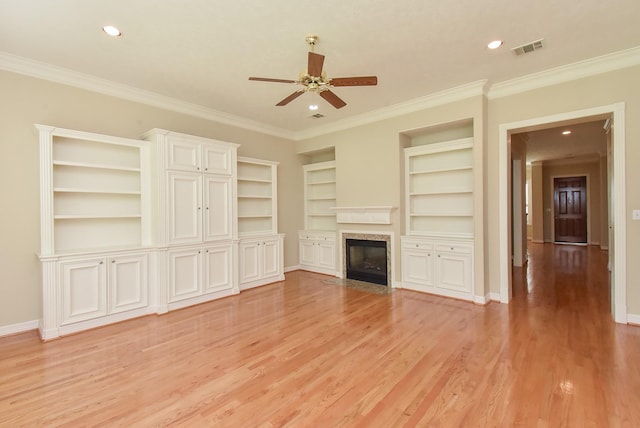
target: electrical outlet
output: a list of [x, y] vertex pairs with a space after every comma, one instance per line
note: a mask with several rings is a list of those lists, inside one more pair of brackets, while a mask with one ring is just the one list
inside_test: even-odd
[[635, 220], [640, 220], [640, 210], [633, 210], [632, 213], [632, 219]]

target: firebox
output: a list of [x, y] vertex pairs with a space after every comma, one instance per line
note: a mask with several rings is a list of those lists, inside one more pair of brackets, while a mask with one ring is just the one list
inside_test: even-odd
[[352, 239], [346, 239], [346, 277], [350, 279], [359, 280], [384, 285], [388, 285], [387, 272], [387, 243], [383, 241]]

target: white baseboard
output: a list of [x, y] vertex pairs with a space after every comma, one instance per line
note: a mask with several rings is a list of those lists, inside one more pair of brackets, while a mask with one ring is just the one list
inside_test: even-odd
[[484, 295], [486, 296], [474, 296], [474, 303], [480, 305], [485, 305], [489, 302], [490, 298], [489, 295]]
[[499, 302], [501, 301], [501, 298], [500, 293], [489, 293], [489, 300]]
[[288, 273], [294, 271], [302, 269], [300, 265], [294, 265], [296, 266], [285, 267], [284, 269], [284, 273]]
[[640, 315], [636, 314], [628, 314], [627, 317], [627, 323], [630, 324], [638, 326], [640, 326]]
[[39, 320], [34, 320], [25, 322], [6, 326], [0, 326], [0, 337], [24, 332], [38, 329], [39, 324]]

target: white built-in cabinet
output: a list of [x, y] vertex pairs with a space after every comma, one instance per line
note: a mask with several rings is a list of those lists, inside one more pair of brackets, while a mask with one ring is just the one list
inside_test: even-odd
[[456, 140], [422, 145], [405, 149], [405, 194], [406, 236], [401, 237], [402, 281], [405, 288], [473, 301], [473, 263], [474, 205], [473, 138], [464, 138]]
[[238, 224], [239, 246], [239, 288], [243, 290], [278, 281], [284, 280], [283, 261], [283, 235], [277, 233], [277, 162], [245, 157], [239, 157], [237, 171]]
[[234, 294], [239, 292], [236, 274], [237, 245], [236, 198], [237, 144], [158, 129], [152, 129], [142, 137], [154, 145], [156, 157], [156, 186], [157, 228], [156, 243], [166, 247], [166, 252], [162, 257], [166, 262], [158, 273], [158, 311], [162, 312]]
[[329, 275], [336, 275], [336, 232], [308, 231], [299, 231], [299, 262], [302, 269]]
[[35, 125], [39, 133], [40, 165], [41, 243], [39, 256], [42, 264], [42, 313], [39, 327], [42, 339], [50, 339], [65, 334], [150, 313], [148, 304], [150, 260], [154, 260], [150, 246], [152, 241], [151, 174], [151, 151], [147, 142], [40, 125]]
[[299, 232], [299, 263], [302, 269], [332, 275], [336, 274], [336, 213], [333, 209], [336, 205], [336, 161], [326, 161], [303, 165], [304, 183], [304, 198], [305, 230]]
[[284, 279], [283, 268], [283, 235], [277, 233], [277, 162], [237, 157], [237, 144], [157, 129], [147, 132], [141, 141], [39, 125], [35, 125], [39, 132], [40, 157], [42, 297], [41, 338], [46, 339], [151, 313], [160, 313], [238, 293], [242, 289]]

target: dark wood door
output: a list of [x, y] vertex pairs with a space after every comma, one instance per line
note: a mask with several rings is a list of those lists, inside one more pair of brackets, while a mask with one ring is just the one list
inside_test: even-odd
[[583, 243], [587, 243], [587, 212], [586, 189], [586, 176], [579, 177], [566, 177], [554, 179], [554, 198], [555, 220], [555, 241], [560, 242]]

